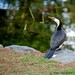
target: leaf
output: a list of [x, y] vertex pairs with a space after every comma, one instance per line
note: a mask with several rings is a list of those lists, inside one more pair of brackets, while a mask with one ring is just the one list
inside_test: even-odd
[[33, 21], [35, 21], [35, 19], [31, 9], [29, 8], [30, 13], [32, 17]]

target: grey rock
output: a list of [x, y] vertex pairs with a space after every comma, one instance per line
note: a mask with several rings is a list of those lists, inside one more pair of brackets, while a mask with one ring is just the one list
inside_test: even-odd
[[65, 63], [75, 62], [75, 51], [69, 50], [65, 49], [67, 50], [64, 50], [56, 51], [54, 55], [55, 55], [57, 56], [50, 58], [53, 60], [54, 60], [67, 64]]
[[12, 50], [16, 50], [14, 51], [19, 52], [26, 53], [27, 52], [32, 53], [36, 51], [38, 51], [33, 48], [26, 46], [13, 45], [8, 46], [4, 47]]
[[3, 48], [3, 46], [4, 45], [0, 44], [0, 48]]

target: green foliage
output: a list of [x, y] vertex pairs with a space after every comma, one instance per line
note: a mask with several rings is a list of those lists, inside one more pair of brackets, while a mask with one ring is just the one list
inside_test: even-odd
[[[43, 23], [38, 22], [39, 20], [40, 22], [39, 18], [40, 18], [42, 17], [38, 17], [38, 20], [38, 21], [34, 19], [38, 16], [40, 15], [38, 13], [36, 17], [35, 15], [34, 17], [33, 12], [30, 8], [30, 12], [28, 13], [22, 10], [23, 11], [17, 10], [13, 10], [9, 11], [8, 20], [7, 18], [6, 22], [6, 26], [1, 29], [0, 35], [1, 37], [0, 38], [1, 40], [0, 41], [4, 46], [7, 45], [15, 44], [22, 45], [26, 45], [37, 49], [38, 50], [42, 51], [42, 52], [46, 51], [49, 47], [50, 38], [52, 34], [52, 32], [48, 29], [51, 27], [47, 28], [47, 26]], [[10, 19], [9, 18], [12, 17], [13, 15], [13, 19], [12, 20]], [[44, 18], [43, 19], [44, 21]]]

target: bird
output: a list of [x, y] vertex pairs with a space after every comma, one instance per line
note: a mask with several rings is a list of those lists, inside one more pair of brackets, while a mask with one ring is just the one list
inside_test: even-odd
[[49, 49], [45, 54], [44, 58], [48, 58], [48, 59], [52, 58], [53, 55], [56, 50], [57, 49], [61, 46], [59, 45], [63, 45], [62, 44], [66, 39], [66, 34], [64, 30], [63, 29], [62, 23], [60, 19], [56, 17], [54, 17], [48, 16], [48, 18], [53, 20], [56, 24], [56, 29], [51, 38], [50, 44], [50, 48]]

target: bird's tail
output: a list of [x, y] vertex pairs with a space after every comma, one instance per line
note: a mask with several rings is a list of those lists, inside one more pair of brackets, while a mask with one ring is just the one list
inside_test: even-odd
[[48, 59], [52, 57], [55, 51], [56, 50], [48, 50], [44, 57], [44, 58], [48, 58]]

